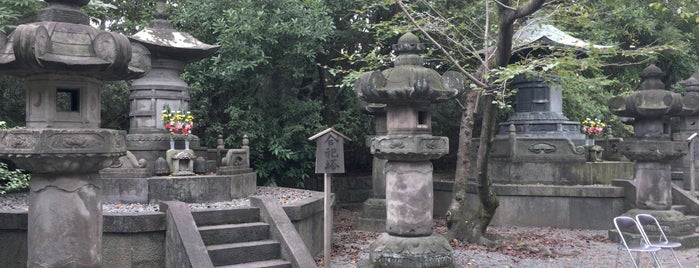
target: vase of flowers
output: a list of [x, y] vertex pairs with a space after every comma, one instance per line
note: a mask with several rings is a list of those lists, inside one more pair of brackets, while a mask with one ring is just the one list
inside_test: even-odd
[[168, 105], [163, 106], [162, 118], [163, 124], [165, 128], [170, 134], [170, 149], [174, 149], [174, 134], [183, 134], [185, 137], [185, 149], [188, 150], [189, 148], [189, 135], [193, 129], [194, 123], [193, 125], [194, 118], [190, 111], [186, 111], [182, 109], [176, 111], [172, 111]]
[[600, 136], [607, 125], [598, 118], [593, 119], [587, 118], [581, 122], [582, 126], [582, 131], [586, 136], [585, 145], [590, 145], [590, 146], [594, 145], [594, 140], [596, 136]]

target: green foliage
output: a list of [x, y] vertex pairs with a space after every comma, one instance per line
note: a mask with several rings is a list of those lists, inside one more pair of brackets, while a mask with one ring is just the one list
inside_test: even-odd
[[[20, 169], [10, 169], [6, 163], [0, 161], [0, 195], [7, 194], [5, 193], [20, 191], [29, 187], [28, 183], [31, 175], [27, 173]], [[0, 121], [0, 129], [6, 129], [8, 124], [4, 121]]]
[[20, 169], [10, 170], [6, 164], [0, 161], [0, 195], [13, 192], [21, 191], [29, 187], [29, 182], [31, 175], [26, 173]]

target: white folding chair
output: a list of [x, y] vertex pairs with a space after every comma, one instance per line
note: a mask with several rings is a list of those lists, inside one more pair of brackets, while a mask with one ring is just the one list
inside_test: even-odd
[[641, 228], [639, 224], [633, 218], [624, 216], [614, 217], [614, 224], [618, 233], [619, 233], [621, 245], [625, 248], [629, 255], [635, 267], [639, 268], [641, 257], [639, 256], [637, 261], [633, 256], [632, 252], [643, 253], [650, 253], [652, 258], [658, 267], [662, 267], [660, 262], [655, 253], [661, 249], [660, 247], [651, 246], [644, 238], [639, 239], [639, 245], [635, 246], [629, 245], [624, 235], [624, 231], [631, 233], [637, 233], [642, 234]]
[[[636, 220], [641, 228], [641, 233], [644, 239], [652, 246], [658, 247], [662, 249], [670, 249], [673, 256], [680, 268], [682, 267], [674, 251], [674, 248], [678, 248], [682, 246], [680, 242], [670, 242], [667, 238], [661, 226], [655, 217], [651, 215], [647, 214], [636, 214]], [[657, 242], [653, 242], [647, 234], [644, 227], [650, 225], [657, 229], [659, 233], [659, 237]]]

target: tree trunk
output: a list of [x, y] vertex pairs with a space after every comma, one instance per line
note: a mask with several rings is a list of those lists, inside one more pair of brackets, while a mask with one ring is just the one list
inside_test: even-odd
[[467, 187], [472, 168], [471, 169], [472, 147], [472, 140], [476, 103], [479, 92], [471, 91], [467, 93], [464, 109], [462, 113], [460, 124], [459, 141], [457, 151], [457, 163], [454, 177], [453, 196], [448, 210], [446, 215], [447, 225], [449, 229], [448, 237], [452, 238], [463, 239], [462, 237], [465, 219]]
[[[467, 108], [462, 117], [459, 139], [460, 148], [457, 157], [457, 170], [455, 174], [455, 182], [453, 190], [453, 199], [447, 214], [447, 220], [449, 228], [449, 237], [474, 243], [486, 245], [491, 245], [492, 241], [484, 236], [487, 228], [492, 220], [499, 205], [499, 201], [492, 189], [492, 181], [488, 175], [488, 165], [491, 153], [491, 148], [497, 128], [498, 106], [492, 102], [496, 99], [493, 94], [485, 94], [484, 101], [485, 108], [484, 112], [477, 158], [477, 192], [480, 203], [478, 209], [468, 220], [464, 220], [466, 213], [466, 192], [468, 176], [470, 172], [470, 152], [466, 152], [471, 147], [470, 137], [463, 135], [471, 131], [464, 131], [465, 124], [473, 124], [473, 114], [466, 114], [472, 102], [467, 103]], [[526, 4], [512, 9], [510, 0], [501, 0], [498, 7], [499, 23], [498, 40], [496, 44], [496, 54], [493, 66], [498, 67], [507, 66], [511, 57], [513, 37], [513, 27], [515, 20], [529, 15], [541, 8], [545, 0], [530, 0]], [[489, 66], [483, 66], [482, 70], [487, 70]]]

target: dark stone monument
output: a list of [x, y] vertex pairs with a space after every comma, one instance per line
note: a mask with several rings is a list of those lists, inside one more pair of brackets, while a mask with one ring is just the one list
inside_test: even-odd
[[431, 161], [448, 153], [448, 141], [446, 137], [436, 137], [431, 135], [431, 125], [430, 104], [447, 100], [456, 96], [460, 90], [465, 90], [463, 76], [455, 72], [448, 72], [441, 77], [436, 71], [423, 67], [424, 61], [419, 54], [425, 47], [415, 35], [409, 33], [402, 36], [393, 48], [397, 55], [394, 67], [380, 72], [375, 71], [362, 74], [357, 82], [356, 89], [360, 98], [369, 103], [386, 103], [386, 135], [376, 136], [371, 139], [371, 151], [376, 157], [387, 160], [384, 169], [386, 181], [386, 232], [371, 244], [369, 262], [372, 267], [453, 267], [453, 250], [444, 237], [433, 233], [433, 169]]
[[100, 93], [102, 81], [132, 79], [142, 75], [151, 67], [148, 52], [142, 45], [130, 43], [126, 37], [115, 33], [102, 31], [89, 26], [89, 17], [80, 11], [81, 7], [87, 4], [89, 0], [47, 0], [48, 6], [38, 13], [39, 21], [18, 26], [9, 36], [0, 38], [0, 73], [25, 77], [27, 89], [27, 125], [27, 129], [0, 130], [0, 157], [11, 160], [21, 168], [31, 171], [28, 224], [28, 267], [99, 267], [101, 260], [102, 233], [101, 186], [99, 170], [112, 164], [118, 157], [126, 155], [125, 132], [100, 128]]
[[517, 89], [514, 104], [515, 113], [505, 122], [500, 123], [499, 131], [494, 140], [489, 170], [494, 182], [504, 183], [543, 184], [558, 184], [562, 185], [581, 184], [584, 177], [583, 172], [586, 160], [586, 150], [582, 146], [586, 137], [580, 131], [580, 123], [569, 120], [562, 112], [562, 96], [561, 89], [543, 77], [533, 77], [517, 76], [510, 84]]
[[668, 228], [665, 232], [674, 241], [680, 241], [690, 236], [697, 237], [694, 233], [694, 229], [699, 221], [696, 217], [685, 216], [682, 212], [671, 210], [673, 204], [671, 180], [671, 161], [678, 159], [687, 154], [688, 149], [687, 142], [683, 140], [677, 141], [671, 140], [670, 118], [691, 111], [699, 111], [699, 99], [694, 96], [685, 96], [666, 90], [661, 78], [665, 75], [656, 65], [650, 65], [642, 71], [640, 75], [642, 80], [640, 87], [637, 91], [626, 97], [617, 96], [609, 100], [608, 107], [615, 115], [633, 118], [634, 134], [634, 139], [622, 141], [620, 152], [629, 159], [635, 161], [636, 208], [624, 214], [632, 216], [641, 213], [645, 213], [653, 215]]

